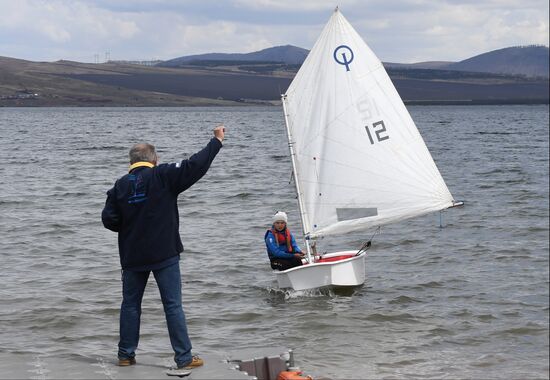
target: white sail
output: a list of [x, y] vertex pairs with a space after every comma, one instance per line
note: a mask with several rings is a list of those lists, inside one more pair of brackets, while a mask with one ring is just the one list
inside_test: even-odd
[[304, 231], [312, 237], [355, 231], [394, 222], [450, 207], [453, 203], [453, 199], [412, 119], [379, 60], [340, 12], [336, 10], [283, 97], [289, 138], [294, 154], [295, 175], [303, 216]]

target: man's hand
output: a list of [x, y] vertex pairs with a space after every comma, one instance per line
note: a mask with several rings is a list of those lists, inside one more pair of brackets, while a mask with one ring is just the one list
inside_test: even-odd
[[225, 133], [225, 128], [223, 124], [222, 124], [218, 126], [212, 131], [214, 132], [214, 136], [221, 142], [223, 142]]
[[295, 253], [294, 256], [295, 258], [300, 259], [304, 258], [305, 257], [304, 253], [300, 253], [302, 252], [298, 253]]

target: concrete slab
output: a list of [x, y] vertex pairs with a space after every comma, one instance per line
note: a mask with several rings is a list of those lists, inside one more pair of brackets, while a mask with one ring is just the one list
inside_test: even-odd
[[[58, 379], [162, 379], [166, 380], [179, 378], [166, 375], [166, 371], [174, 364], [171, 358], [161, 359], [140, 356], [137, 360], [137, 364], [129, 367], [119, 367], [112, 358], [108, 359], [99, 357], [95, 358], [75, 357], [49, 357], [32, 355], [5, 353], [0, 353], [0, 379], [30, 379], [35, 380]], [[200, 355], [206, 361], [204, 366], [194, 369], [190, 375], [183, 378], [190, 380], [213, 380], [220, 379], [251, 380], [256, 378], [238, 370], [238, 366], [232, 362], [228, 362], [226, 358], [217, 357], [213, 355]]]

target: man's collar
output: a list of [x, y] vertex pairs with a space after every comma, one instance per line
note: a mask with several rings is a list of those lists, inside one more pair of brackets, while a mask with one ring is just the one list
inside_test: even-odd
[[129, 172], [139, 167], [146, 167], [153, 168], [155, 165], [149, 162], [140, 161], [130, 165], [129, 170]]

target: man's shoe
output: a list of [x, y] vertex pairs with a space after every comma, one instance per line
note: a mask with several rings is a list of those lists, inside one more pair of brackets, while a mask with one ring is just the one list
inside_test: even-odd
[[118, 366], [129, 366], [134, 365], [136, 364], [136, 360], [135, 357], [130, 357], [132, 358], [125, 358], [123, 359], [119, 358], [118, 362]]
[[204, 364], [204, 360], [199, 357], [200, 356], [195, 355], [194, 357], [193, 355], [191, 362], [188, 363], [180, 366], [179, 364], [178, 367], [178, 368], [182, 369], [186, 369], [188, 370], [202, 366]]

